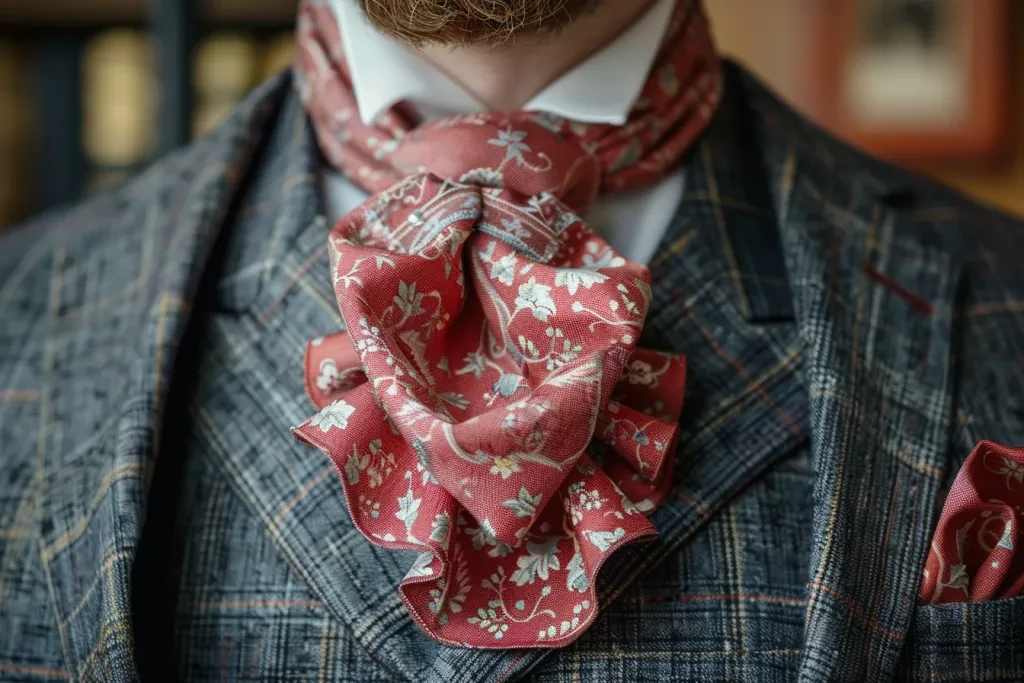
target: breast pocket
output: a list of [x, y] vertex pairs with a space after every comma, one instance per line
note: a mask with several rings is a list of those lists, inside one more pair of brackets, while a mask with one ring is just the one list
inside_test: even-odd
[[1024, 681], [1024, 596], [1010, 599], [968, 603], [917, 605], [905, 645], [900, 680], [921, 681]]

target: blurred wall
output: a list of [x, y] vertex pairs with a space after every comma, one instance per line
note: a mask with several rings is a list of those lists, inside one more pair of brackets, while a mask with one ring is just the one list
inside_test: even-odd
[[[794, 105], [804, 108], [809, 101], [808, 37], [812, 27], [809, 20], [815, 7], [826, 0], [706, 0], [705, 4], [710, 14], [720, 48], [749, 67]], [[963, 164], [928, 165], [917, 169], [986, 202], [996, 204], [1024, 216], [1024, 1], [1013, 0], [1014, 15], [1011, 40], [1015, 73], [1012, 147], [1002, 162], [985, 168], [972, 168]]]
[[811, 6], [818, 0], [705, 0], [719, 48], [740, 61], [770, 84], [795, 105], [807, 100], [808, 72], [802, 66], [810, 26]]

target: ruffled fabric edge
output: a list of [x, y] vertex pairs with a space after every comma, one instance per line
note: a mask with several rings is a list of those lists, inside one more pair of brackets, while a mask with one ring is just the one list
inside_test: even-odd
[[[297, 438], [327, 454], [337, 469], [354, 526], [375, 546], [421, 553], [398, 589], [413, 619], [431, 638], [448, 645], [493, 649], [564, 646], [582, 634], [598, 615], [595, 582], [603, 563], [620, 548], [656, 536], [656, 530], [646, 518], [662, 502], [670, 485], [686, 369], [685, 357], [637, 349], [632, 355], [599, 424], [590, 447], [560, 487], [557, 496], [538, 512], [524, 488], [515, 504], [537, 517], [522, 545], [513, 549], [495, 539], [486, 522], [471, 517], [447, 490], [437, 484], [414, 449], [405, 443], [373, 396], [345, 333], [310, 341], [306, 353], [306, 388], [320, 412], [293, 430]], [[374, 433], [377, 437], [358, 444], [357, 434]], [[361, 429], [348, 431], [348, 422], [357, 420]]]

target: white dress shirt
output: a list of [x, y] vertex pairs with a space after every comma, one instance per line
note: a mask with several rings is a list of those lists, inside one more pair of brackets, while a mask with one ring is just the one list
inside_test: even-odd
[[[460, 85], [399, 42], [373, 29], [355, 0], [329, 0], [339, 24], [361, 119], [367, 123], [399, 101], [409, 102], [426, 121], [449, 115], [485, 111], [485, 107]], [[523, 107], [530, 111], [541, 111], [588, 123], [624, 124], [642, 89], [668, 25], [676, 0], [660, 0], [613, 42], [548, 86]], [[631, 260], [648, 264], [682, 198], [685, 182], [681, 168], [653, 186], [630, 192], [599, 197], [585, 217], [591, 229], [608, 241], [616, 250]], [[324, 168], [321, 179], [326, 216], [332, 224], [363, 202], [369, 195], [335, 170]]]

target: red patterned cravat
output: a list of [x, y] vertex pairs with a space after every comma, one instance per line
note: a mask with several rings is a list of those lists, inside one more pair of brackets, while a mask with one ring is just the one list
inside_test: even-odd
[[306, 356], [307, 390], [321, 411], [294, 430], [299, 438], [325, 452], [338, 467], [353, 523], [376, 545], [421, 552], [399, 589], [411, 615], [430, 636], [447, 644], [499, 648], [562, 646], [579, 636], [598, 614], [594, 586], [599, 566], [621, 546], [656, 534], [646, 516], [659, 505], [669, 486], [685, 376], [684, 358], [636, 348], [650, 302], [649, 271], [625, 259], [589, 230], [580, 218], [599, 194], [652, 184], [671, 171], [711, 117], [722, 91], [719, 67], [699, 2], [680, 1], [649, 79], [626, 126], [585, 125], [539, 113], [513, 112], [455, 116], [416, 126], [399, 106], [366, 127], [359, 120], [336, 23], [325, 3], [306, 2], [300, 11], [297, 85], [327, 159], [353, 182], [376, 194], [336, 225], [329, 235], [332, 278], [347, 332], [310, 342]]

